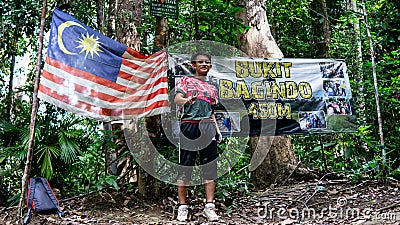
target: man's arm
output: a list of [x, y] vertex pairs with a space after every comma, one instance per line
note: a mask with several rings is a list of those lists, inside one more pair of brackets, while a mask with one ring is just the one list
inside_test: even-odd
[[213, 122], [214, 120], [216, 127], [216, 136], [217, 134], [219, 138], [217, 139], [217, 143], [221, 143], [222, 139], [222, 135], [217, 123], [216, 118], [214, 112], [212, 115]]
[[185, 98], [184, 94], [180, 92], [179, 92], [175, 95], [174, 102], [174, 103], [180, 106], [184, 105], [188, 103], [189, 104], [193, 104], [195, 100], [196, 99], [192, 97], [194, 96], [191, 96], [187, 98]]

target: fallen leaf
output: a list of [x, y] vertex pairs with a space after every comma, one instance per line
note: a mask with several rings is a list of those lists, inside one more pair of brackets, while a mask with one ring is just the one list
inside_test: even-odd
[[286, 219], [279, 224], [283, 225], [292, 224], [296, 221], [294, 219], [288, 218]]
[[327, 192], [332, 195], [335, 195], [339, 192], [335, 189], [334, 189], [330, 191]]

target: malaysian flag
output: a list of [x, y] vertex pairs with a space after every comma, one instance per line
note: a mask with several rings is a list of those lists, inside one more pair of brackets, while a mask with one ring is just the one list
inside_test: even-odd
[[146, 56], [130, 48], [95, 31], [65, 12], [55, 8], [53, 14], [47, 55], [40, 83], [38, 95], [40, 99], [80, 115], [103, 121], [130, 119], [159, 114], [170, 111], [168, 98], [167, 55], [164, 51]]

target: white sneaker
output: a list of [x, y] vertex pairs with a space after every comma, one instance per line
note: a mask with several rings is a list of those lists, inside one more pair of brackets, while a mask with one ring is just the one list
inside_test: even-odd
[[217, 221], [219, 220], [219, 216], [216, 214], [215, 209], [215, 205], [212, 203], [207, 203], [205, 206], [203, 213], [203, 214], [208, 220], [209, 221]]
[[180, 205], [178, 209], [178, 211], [177, 220], [182, 222], [187, 220], [188, 216], [188, 209], [187, 205]]

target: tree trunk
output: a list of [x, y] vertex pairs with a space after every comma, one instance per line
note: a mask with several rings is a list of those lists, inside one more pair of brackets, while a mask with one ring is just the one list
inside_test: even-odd
[[[148, 127], [152, 127], [151, 125], [147, 125], [148, 121], [146, 120], [151, 120], [150, 116], [149, 118], [145, 118], [144, 123], [146, 123], [146, 126], [140, 126], [138, 123], [139, 129], [138, 130], [139, 134], [140, 145], [138, 145], [140, 151], [141, 165], [138, 170], [138, 187], [139, 197], [143, 199], [157, 199], [159, 196], [159, 188], [157, 179], [150, 174], [154, 174], [155, 169], [154, 162], [154, 153], [153, 155], [151, 149], [153, 146], [151, 140], [145, 140], [154, 135], [147, 130], [149, 136], [145, 135], [145, 132], [139, 130], [140, 129], [144, 129]], [[159, 127], [160, 123], [156, 123], [157, 127]], [[159, 121], [157, 120], [153, 120], [150, 122]], [[147, 171], [146, 171], [142, 168], [147, 168]], [[155, 115], [154, 118], [158, 118]]]
[[[105, 1], [103, 0], [97, 0], [97, 16], [99, 24], [98, 24], [100, 31], [107, 30], [107, 36], [108, 36], [136, 50], [140, 50], [140, 44], [139, 35], [136, 29], [136, 26], [140, 25], [142, 14], [141, 8], [144, 1], [140, 0], [131, 1], [125, 0], [113, 0], [109, 2], [108, 19], [105, 19], [104, 7]], [[128, 149], [122, 146], [126, 145], [123, 136], [123, 122], [113, 122], [112, 124], [109, 122], [103, 124], [104, 130], [109, 131], [106, 135], [111, 135], [105, 138], [106, 140], [115, 142], [117, 147], [115, 149], [108, 147], [110, 146], [106, 143], [105, 147], [106, 169], [107, 174], [114, 175], [121, 175], [121, 172], [126, 170], [126, 167], [133, 165], [119, 164], [118, 158]], [[126, 163], [132, 162], [131, 160], [121, 159]], [[122, 131], [117, 133], [112, 133], [111, 131]], [[105, 21], [108, 21], [107, 25]]]
[[[328, 15], [327, 11], [326, 0], [314, 0], [311, 5], [312, 8], [317, 9], [315, 12], [315, 10], [311, 10], [310, 15], [315, 18], [321, 18], [321, 20], [320, 19], [314, 20], [315, 22], [313, 25], [313, 33], [318, 37], [320, 37], [320, 34], [323, 34], [322, 39], [318, 39], [316, 44], [315, 42], [315, 46], [319, 54], [318, 57], [327, 58], [331, 57], [330, 56], [331, 34], [329, 26], [330, 26], [330, 23], [328, 19]], [[320, 21], [322, 20], [322, 24]]]
[[[354, 43], [356, 46], [355, 48], [357, 53], [354, 65], [357, 65], [356, 70], [354, 70], [354, 83], [357, 88], [357, 92], [353, 92], [353, 96], [354, 94], [357, 107], [359, 108], [357, 116], [361, 122], [361, 125], [365, 125], [367, 122], [367, 115], [365, 114], [366, 110], [365, 105], [366, 107], [366, 100], [364, 96], [364, 80], [362, 68], [363, 62], [363, 58], [361, 38], [363, 38], [363, 34], [361, 34], [360, 23], [361, 18], [357, 15], [362, 14], [362, 11], [358, 8], [355, 0], [348, 0], [347, 6], [348, 6], [347, 10], [352, 12], [352, 16], [356, 17], [356, 20], [350, 20], [353, 26], [354, 31], [356, 39]], [[367, 143], [363, 141], [362, 146], [366, 151], [369, 151], [369, 147]]]
[[166, 18], [160, 17], [156, 17], [156, 26], [155, 37], [154, 42], [155, 50], [158, 51], [165, 48], [167, 44], [168, 30], [168, 19]]
[[8, 90], [6, 99], [5, 104], [6, 102], [6, 118], [11, 120], [12, 122], [12, 118], [11, 118], [13, 114], [13, 95], [14, 95], [13, 91], [14, 73], [15, 69], [16, 57], [15, 55], [17, 51], [17, 45], [18, 33], [18, 29], [16, 29], [14, 34], [14, 38], [13, 45], [15, 51], [11, 57], [10, 72], [9, 80], [8, 85]]
[[11, 47], [12, 47], [13, 51], [11, 57], [10, 69], [8, 85], [8, 89], [5, 103], [6, 105], [6, 118], [12, 121], [14, 116], [13, 113], [14, 103], [13, 105], [14, 99], [14, 93], [13, 89], [14, 83], [15, 68], [16, 62], [16, 55], [18, 51], [18, 46], [19, 32], [20, 22], [18, 19], [13, 35], [13, 39]]
[[[296, 159], [292, 149], [289, 136], [276, 136], [272, 137], [262, 136], [260, 137], [250, 137], [249, 143], [253, 157], [261, 152], [267, 153], [266, 156], [259, 166], [252, 173], [252, 180], [256, 188], [265, 188], [272, 184], [278, 183], [284, 180], [290, 172], [291, 165], [296, 165]], [[251, 28], [243, 34], [239, 33], [238, 37], [241, 45], [240, 49], [250, 57], [273, 58], [282, 58], [283, 54], [277, 45], [271, 33], [267, 19], [265, 8], [265, 2], [261, 0], [255, 0], [253, 1], [236, 1], [245, 9], [236, 16], [242, 19], [245, 25], [251, 26]]]
[[[159, 188], [157, 179], [152, 176], [148, 175], [143, 169], [140, 169], [138, 175], [138, 179], [139, 193], [141, 197], [150, 199], [154, 199], [158, 198], [159, 194]], [[168, 29], [168, 19], [161, 17], [156, 17], [156, 26], [154, 42], [154, 51], [158, 51], [165, 48], [167, 43]], [[148, 134], [150, 138], [156, 138], [160, 137], [161, 117], [159, 114], [154, 116], [148, 117], [145, 118], [145, 126], [147, 130]], [[149, 164], [145, 167], [154, 169], [154, 157], [150, 154], [145, 153], [150, 153], [150, 150], [142, 149], [142, 153], [144, 151], [142, 163], [143, 161]], [[143, 148], [147, 148], [147, 146], [142, 144]]]
[[104, 7], [105, 9], [105, 0], [96, 0], [96, 6], [98, 27], [99, 32], [100, 32], [104, 34], [106, 27], [106, 21]]
[[318, 0], [318, 4], [319, 4], [321, 9], [323, 13], [323, 25], [322, 23], [323, 31], [324, 42], [323, 47], [323, 53], [325, 58], [329, 58], [330, 56], [331, 44], [331, 40], [330, 23], [328, 19], [328, 15], [327, 11], [326, 0]]
[[142, 10], [143, 0], [136, 0], [132, 1], [126, 0], [110, 0], [110, 5], [108, 13], [108, 17], [107, 34], [112, 38], [136, 50], [140, 51], [140, 40], [139, 35], [136, 29], [136, 26], [140, 25], [142, 17]]
[[[143, 1], [141, 0], [132, 1], [124, 0], [110, 1], [109, 19], [108, 30], [109, 36], [113, 37], [120, 42], [125, 44], [134, 49], [140, 51], [140, 44], [139, 35], [136, 30], [136, 26], [140, 26], [142, 18], [142, 9]], [[151, 176], [139, 166], [136, 171], [137, 177], [139, 196], [142, 198], [153, 199], [158, 197], [158, 184], [156, 179]], [[155, 51], [164, 48], [166, 44], [166, 33], [163, 27], [167, 26], [167, 18], [157, 18], [157, 30], [155, 36]], [[151, 164], [146, 166], [146, 168], [153, 168], [154, 161], [148, 153], [150, 152], [146, 144], [142, 143], [141, 145], [137, 145], [135, 151], [141, 152], [142, 161]], [[144, 127], [148, 128], [149, 136], [153, 136], [158, 129], [159, 126], [152, 126], [153, 121], [158, 125], [160, 120], [159, 117], [151, 117], [145, 119], [145, 123], [149, 125]], [[137, 135], [139, 135], [138, 141], [143, 141], [144, 136], [139, 136], [145, 133], [139, 129], [144, 129], [140, 120], [135, 119], [130, 123], [135, 127], [131, 127]], [[126, 164], [132, 161], [128, 159], [121, 159], [124, 161], [124, 165], [120, 164], [117, 168], [117, 174], [124, 171], [129, 171], [126, 166], [133, 166]], [[113, 130], [123, 130], [124, 128], [122, 124], [118, 123], [113, 123]], [[114, 150], [119, 156], [124, 152], [118, 152], [118, 150]], [[109, 151], [108, 155], [113, 154], [113, 151]], [[126, 148], [121, 148], [121, 151], [128, 149]]]
[[362, 124], [366, 124], [365, 105], [365, 99], [362, 93], [364, 93], [364, 88], [363, 84], [364, 80], [362, 70], [363, 59], [361, 38], [360, 19], [357, 14], [361, 14], [362, 12], [357, 8], [357, 4], [355, 0], [349, 0], [348, 3], [348, 10], [353, 12], [352, 14], [358, 19], [354, 20], [349, 20], [353, 22], [352, 23], [355, 35], [358, 38], [355, 40], [357, 54], [356, 57], [356, 61], [355, 65], [358, 65], [356, 70], [354, 72], [354, 78], [355, 82], [354, 83], [358, 86], [358, 90], [355, 94], [358, 96], [354, 99], [356, 99], [357, 105], [360, 110], [359, 111], [359, 116], [362, 122]]
[[265, 2], [260, 0], [248, 1], [241, 1], [237, 0], [238, 4], [245, 8], [237, 16], [242, 19], [244, 24], [250, 26], [250, 29], [243, 34], [238, 32], [238, 37], [240, 45], [240, 49], [249, 56], [252, 57], [278, 58], [282, 58], [283, 54], [277, 45], [271, 33], [267, 19], [265, 8]]
[[[369, 29], [369, 25], [366, 8], [365, 5], [365, 0], [362, 0], [363, 13], [364, 17], [364, 22], [368, 37], [369, 41], [372, 70], [374, 85], [375, 92], [375, 96], [377, 115], [378, 125], [379, 131], [380, 143], [382, 150], [382, 160], [385, 165], [386, 163], [386, 153], [383, 130], [383, 125], [381, 112], [380, 108], [379, 91], [377, 76], [377, 73], [375, 59], [375, 53], [371, 33]], [[388, 168], [383, 168], [384, 171]]]
[[[111, 131], [113, 130], [111, 122], [103, 122], [103, 130], [107, 132], [105, 132], [105, 138], [103, 147], [105, 154], [105, 173], [108, 175], [117, 175], [117, 152], [109, 146], [109, 142], [112, 141], [112, 135]], [[105, 0], [97, 0], [96, 3], [97, 25], [99, 32], [104, 33], [111, 38], [113, 34], [112, 26], [107, 27], [111, 29], [106, 30], [105, 4]], [[108, 16], [114, 18], [114, 11], [110, 9], [115, 6], [112, 4], [116, 2], [111, 2]], [[110, 24], [113, 23], [113, 20], [110, 20]]]

